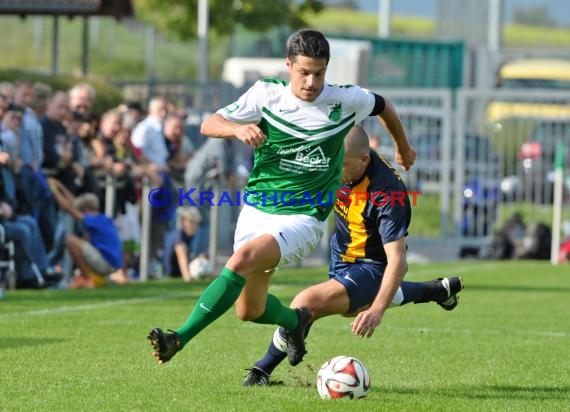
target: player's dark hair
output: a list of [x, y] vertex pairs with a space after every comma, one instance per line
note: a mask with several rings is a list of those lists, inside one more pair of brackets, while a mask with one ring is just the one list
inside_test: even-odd
[[308, 29], [303, 29], [291, 35], [287, 43], [287, 57], [293, 61], [299, 55], [311, 58], [321, 59], [325, 59], [328, 64], [330, 57], [330, 51], [329, 44], [323, 33], [319, 31]]

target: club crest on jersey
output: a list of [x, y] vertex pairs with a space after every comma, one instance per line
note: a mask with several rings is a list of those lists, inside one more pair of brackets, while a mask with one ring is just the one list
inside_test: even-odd
[[342, 106], [340, 102], [336, 103], [332, 103], [327, 105], [328, 117], [331, 121], [338, 122], [341, 120], [342, 114]]
[[239, 109], [240, 105], [236, 102], [233, 103], [225, 107], [224, 110], [226, 113], [230, 114], [238, 109]]

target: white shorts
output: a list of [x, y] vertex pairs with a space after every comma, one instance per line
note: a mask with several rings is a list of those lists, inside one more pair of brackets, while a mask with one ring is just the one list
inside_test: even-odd
[[301, 214], [287, 215], [279, 215], [266, 213], [248, 205], [244, 205], [238, 218], [234, 239], [234, 253], [249, 240], [265, 234], [273, 236], [278, 243], [281, 255], [279, 266], [298, 261], [307, 256], [315, 249], [324, 233], [326, 222], [322, 222], [314, 217]]

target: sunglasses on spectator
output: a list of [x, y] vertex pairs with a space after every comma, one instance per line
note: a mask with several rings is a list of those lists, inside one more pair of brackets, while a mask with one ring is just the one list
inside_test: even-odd
[[18, 113], [20, 114], [20, 118], [25, 112], [25, 108], [22, 106], [14, 103], [10, 103], [7, 108], [7, 112]]

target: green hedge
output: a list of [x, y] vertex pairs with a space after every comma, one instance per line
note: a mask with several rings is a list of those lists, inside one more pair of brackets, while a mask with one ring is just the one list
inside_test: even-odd
[[61, 75], [55, 76], [16, 70], [0, 70], [0, 81], [7, 81], [15, 83], [19, 80], [28, 80], [34, 82], [42, 82], [52, 87], [53, 91], [62, 90], [67, 91], [76, 84], [86, 82], [95, 88], [97, 95], [94, 106], [93, 113], [100, 114], [109, 109], [115, 107], [123, 101], [123, 98], [121, 90], [105, 79], [95, 78], [84, 78], [66, 75]]

